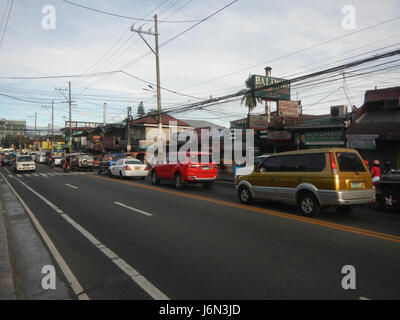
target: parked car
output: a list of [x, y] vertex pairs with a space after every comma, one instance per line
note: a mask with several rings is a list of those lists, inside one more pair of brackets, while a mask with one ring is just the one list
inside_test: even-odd
[[106, 174], [110, 175], [109, 168], [113, 165], [117, 162], [117, 161], [126, 157], [126, 155], [124, 154], [106, 154], [100, 162], [98, 166], [98, 173], [106, 172]]
[[[211, 155], [203, 153], [188, 152], [188, 153], [169, 154], [166, 160], [158, 163], [154, 164], [151, 170], [151, 182], [156, 185], [159, 184], [161, 179], [173, 180], [177, 189], [181, 189], [188, 183], [196, 184], [197, 183], [201, 183], [204, 188], [208, 189], [212, 187], [218, 175], [217, 167], [215, 163], [212, 162]], [[202, 163], [202, 156], [208, 159]]]
[[[74, 171], [85, 170], [93, 171], [93, 156], [91, 155], [80, 153], [71, 153], [73, 154], [68, 154], [67, 157], [69, 158], [70, 164], [70, 170]], [[62, 167], [64, 163], [64, 159], [63, 158], [61, 165]]]
[[120, 159], [113, 165], [109, 168], [109, 172], [111, 176], [128, 177], [138, 177], [145, 180], [146, 175], [147, 177], [149, 171], [147, 165], [143, 164], [140, 160], [134, 159], [124, 158], [126, 159]]
[[395, 208], [397, 209], [400, 208], [400, 170], [391, 170], [383, 174], [376, 187], [376, 199], [381, 209], [386, 210], [386, 209]]
[[33, 156], [27, 155], [19, 155], [21, 156], [17, 156], [15, 162], [14, 167], [14, 171], [15, 173], [31, 171], [36, 171], [36, 165], [32, 157]]
[[263, 156], [256, 157], [254, 160], [254, 161], [253, 165], [251, 165], [243, 167], [236, 169], [235, 174], [235, 181], [237, 181], [239, 177], [251, 174], [257, 166], [261, 164], [269, 155], [261, 155]]
[[314, 216], [318, 214], [321, 207], [335, 206], [339, 212], [350, 212], [355, 205], [371, 203], [375, 198], [375, 192], [373, 188], [371, 175], [357, 151], [352, 149], [336, 148], [327, 148], [287, 152], [273, 155], [267, 158], [249, 175], [240, 177], [236, 183], [239, 199], [242, 203], [249, 204], [255, 199], [262, 199], [296, 204], [304, 216]]

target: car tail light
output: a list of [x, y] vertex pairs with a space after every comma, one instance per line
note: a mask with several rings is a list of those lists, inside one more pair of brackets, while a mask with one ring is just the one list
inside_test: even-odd
[[144, 170], [148, 170], [150, 169], [146, 166]]
[[332, 174], [337, 175], [338, 173], [336, 163], [334, 159], [334, 154], [332, 153], [329, 154], [331, 167], [332, 173]]
[[125, 168], [127, 171], [131, 170], [131, 167], [130, 166], [126, 166]]

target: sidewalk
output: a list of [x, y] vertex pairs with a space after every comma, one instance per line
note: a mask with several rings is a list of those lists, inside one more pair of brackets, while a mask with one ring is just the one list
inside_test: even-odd
[[13, 278], [12, 273], [11, 264], [9, 256], [9, 244], [6, 227], [5, 218], [6, 218], [0, 201], [0, 300], [15, 300], [15, 290]]
[[[54, 261], [46, 245], [36, 231], [27, 213], [9, 186], [0, 175], [0, 300], [56, 300], [73, 299], [73, 295], [59, 268]], [[49, 265], [54, 266], [56, 270], [56, 290], [45, 290], [42, 286], [42, 281], [45, 276], [42, 272], [42, 268]]]

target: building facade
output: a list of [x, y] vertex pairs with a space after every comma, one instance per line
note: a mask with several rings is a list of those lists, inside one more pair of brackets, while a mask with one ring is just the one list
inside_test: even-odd
[[400, 169], [400, 87], [382, 89], [366, 91], [364, 104], [359, 110], [359, 117], [346, 131], [347, 145], [348, 147], [357, 149], [365, 159], [371, 162], [378, 159], [382, 164], [387, 161], [391, 161], [394, 168]]
[[4, 119], [0, 119], [0, 143], [7, 136], [12, 137], [21, 136], [25, 136], [26, 134], [26, 121], [8, 120]]

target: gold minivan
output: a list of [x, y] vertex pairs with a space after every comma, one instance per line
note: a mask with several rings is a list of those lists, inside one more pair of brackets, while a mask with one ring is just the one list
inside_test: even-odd
[[242, 203], [249, 204], [255, 199], [261, 199], [296, 204], [305, 216], [316, 216], [322, 207], [336, 206], [339, 212], [350, 212], [356, 205], [370, 203], [375, 200], [375, 192], [373, 188], [371, 174], [356, 150], [341, 148], [325, 148], [294, 151], [274, 154], [266, 159], [254, 169], [253, 173], [239, 178], [236, 183], [239, 199]]

